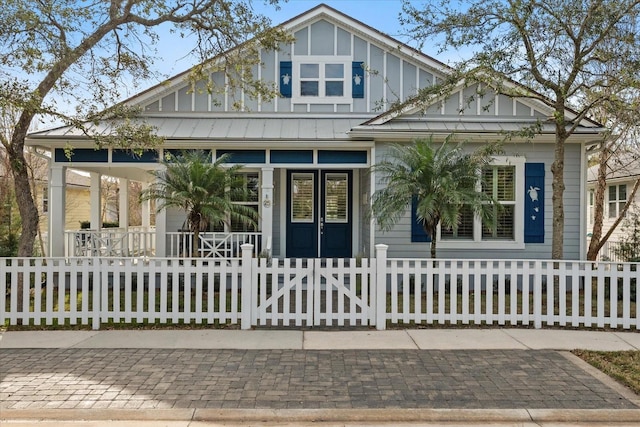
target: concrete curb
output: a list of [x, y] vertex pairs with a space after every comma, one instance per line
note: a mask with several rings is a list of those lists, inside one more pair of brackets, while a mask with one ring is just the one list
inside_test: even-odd
[[443, 422], [468, 424], [481, 423], [575, 423], [579, 424], [612, 423], [640, 424], [640, 409], [623, 410], [607, 409], [578, 410], [570, 409], [472, 409], [468, 410], [452, 409], [401, 409], [387, 408], [383, 409], [295, 409], [289, 410], [267, 409], [153, 409], [149, 410], [57, 409], [23, 410], [3, 409], [0, 413], [0, 423], [11, 422], [106, 421], [137, 421], [141, 422], [156, 421], [181, 421], [243, 423], [283, 423], [362, 422], [366, 423], [403, 422], [439, 423]]

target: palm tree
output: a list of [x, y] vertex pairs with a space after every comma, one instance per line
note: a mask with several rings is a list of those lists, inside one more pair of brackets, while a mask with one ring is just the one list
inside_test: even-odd
[[229, 225], [231, 221], [255, 225], [257, 213], [249, 207], [232, 202], [246, 200], [247, 196], [243, 178], [237, 174], [242, 165], [224, 165], [230, 158], [225, 154], [212, 163], [211, 155], [201, 151], [192, 151], [173, 156], [163, 160], [164, 169], [151, 172], [157, 180], [141, 193], [141, 200], [158, 200], [157, 211], [174, 206], [186, 212], [185, 224], [193, 234], [192, 256], [197, 256], [200, 232], [206, 231], [209, 226]]
[[479, 191], [482, 167], [491, 162], [491, 155], [496, 149], [490, 145], [472, 153], [465, 153], [461, 144], [452, 145], [448, 138], [441, 144], [436, 146], [431, 139], [415, 141], [415, 144], [407, 145], [394, 144], [390, 146], [388, 155], [384, 160], [372, 167], [384, 187], [373, 194], [371, 212], [383, 231], [389, 231], [405, 213], [415, 198], [417, 204], [415, 220], [421, 224], [425, 231], [431, 238], [430, 258], [436, 258], [436, 234], [438, 225], [456, 230], [465, 209], [469, 209], [476, 215], [480, 215], [486, 224], [493, 224], [495, 214], [492, 210], [493, 198], [485, 192]]

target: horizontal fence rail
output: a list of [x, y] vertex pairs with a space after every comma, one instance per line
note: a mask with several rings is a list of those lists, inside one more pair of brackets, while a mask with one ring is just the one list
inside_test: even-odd
[[166, 259], [68, 258], [0, 258], [0, 292], [6, 297], [0, 311], [0, 323], [31, 325], [90, 325], [97, 330], [101, 323], [121, 324], [164, 323], [176, 324], [193, 322], [211, 324], [218, 323], [237, 323], [240, 315], [239, 306], [240, 291], [239, 286], [240, 265], [238, 260]]
[[0, 258], [0, 294], [5, 296], [0, 308], [0, 325], [89, 325], [96, 330], [104, 324], [240, 324], [243, 329], [259, 326], [374, 326], [383, 330], [389, 325], [508, 325], [638, 329], [640, 314], [640, 263], [531, 260], [387, 259], [385, 245], [376, 245], [376, 259], [275, 259], [256, 257], [253, 244], [242, 244], [240, 258]]

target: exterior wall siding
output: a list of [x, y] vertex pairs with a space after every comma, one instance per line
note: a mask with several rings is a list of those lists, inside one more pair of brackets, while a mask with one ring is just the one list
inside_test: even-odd
[[[438, 258], [485, 258], [516, 259], [520, 258], [533, 259], [551, 259], [552, 213], [552, 175], [550, 168], [553, 158], [553, 145], [540, 143], [521, 143], [505, 145], [505, 155], [524, 156], [527, 162], [540, 163], [545, 163], [545, 242], [538, 244], [527, 243], [524, 250], [504, 249], [483, 249], [478, 246], [468, 249], [447, 249], [440, 246], [437, 250]], [[566, 259], [580, 259], [580, 214], [581, 210], [580, 199], [580, 157], [581, 146], [577, 144], [569, 144], [566, 148], [565, 175], [566, 189], [564, 194], [565, 212], [565, 230], [564, 255]], [[411, 243], [411, 221], [410, 214], [408, 210], [402, 219], [396, 225], [393, 230], [386, 232], [376, 229], [375, 234], [376, 243], [389, 244], [389, 257], [424, 257], [429, 255], [430, 243]], [[376, 149], [376, 161], [383, 160], [386, 151], [384, 145], [378, 145]], [[524, 182], [517, 185], [524, 191]]]

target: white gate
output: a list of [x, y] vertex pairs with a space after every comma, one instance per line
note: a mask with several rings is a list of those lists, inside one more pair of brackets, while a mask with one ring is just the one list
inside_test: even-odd
[[274, 259], [269, 262], [264, 259], [252, 259], [252, 325], [273, 326], [367, 326], [375, 323], [372, 307], [375, 307], [375, 293], [371, 283], [375, 280], [375, 273], [370, 266], [367, 259]]

